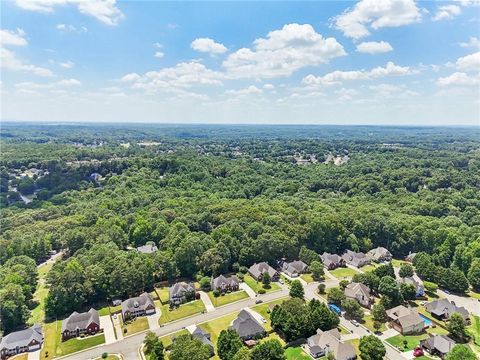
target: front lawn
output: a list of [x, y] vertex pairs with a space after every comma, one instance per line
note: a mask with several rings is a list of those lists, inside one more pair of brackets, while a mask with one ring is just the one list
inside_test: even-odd
[[22, 353], [24, 354], [20, 354], [9, 358], [11, 360], [28, 360], [28, 353]]
[[200, 313], [206, 310], [202, 300], [196, 300], [181, 305], [177, 307], [170, 311], [168, 304], [162, 305], [161, 309], [162, 313], [159, 320], [159, 324], [163, 324]]
[[211, 339], [216, 349], [218, 337], [221, 331], [228, 329], [233, 320], [237, 318], [238, 312], [236, 312], [210, 321], [199, 325], [200, 328], [207, 332], [211, 334]]
[[359, 347], [360, 339], [350, 339], [352, 340], [348, 340], [347, 343], [349, 343], [354, 347], [355, 351], [355, 352], [358, 356], [360, 354]]
[[285, 350], [285, 355], [287, 360], [310, 360], [311, 358], [310, 356], [306, 354], [300, 346], [296, 346], [298, 347], [290, 347]]
[[300, 276], [307, 284], [315, 281], [312, 276], [312, 274], [303, 274]]
[[277, 283], [273, 282], [270, 283], [270, 287], [271, 288], [267, 289], [264, 288], [262, 283], [261, 282], [257, 282], [254, 278], [247, 274], [244, 277], [244, 282], [254, 291], [258, 294], [260, 289], [264, 289], [267, 293], [270, 292], [275, 291], [280, 289], [279, 285]]
[[358, 272], [350, 268], [346, 267], [347, 268], [342, 268], [340, 267], [329, 272], [338, 279], [351, 278], [356, 274], [358, 274]]
[[274, 308], [274, 305], [279, 304], [288, 299], [289, 298], [283, 298], [267, 303], [265, 303], [252, 307], [252, 310], [260, 314], [263, 318], [267, 320], [267, 322], [263, 324], [263, 325], [267, 331], [271, 331], [270, 311], [270, 307]]
[[161, 337], [160, 340], [161, 341], [162, 341], [164, 348], [172, 344], [174, 338], [176, 338], [182, 335], [184, 335], [189, 334], [188, 330], [184, 329], [175, 333]]
[[470, 297], [480, 300], [480, 293], [474, 292], [475, 291], [470, 291], [468, 294]]
[[57, 349], [56, 356], [62, 356], [83, 350], [105, 343], [105, 339], [104, 334], [97, 334], [99, 335], [84, 337], [86, 338], [74, 338], [60, 343]]
[[[375, 330], [376, 331], [373, 326], [374, 320], [372, 315], [367, 315], [369, 316], [365, 316], [363, 319], [364, 322], [362, 324], [375, 334]], [[384, 332], [386, 330], [386, 326], [383, 322], [382, 325], [379, 330], [380, 332]]]
[[155, 288], [156, 294], [157, 292], [158, 297], [162, 303], [163, 304], [167, 304], [169, 301], [169, 288], [167, 287], [162, 287], [160, 288]]
[[474, 341], [476, 345], [480, 346], [480, 316], [475, 315], [471, 315], [471, 324], [468, 328], [468, 330], [474, 340]]
[[217, 307], [248, 298], [248, 294], [245, 291], [241, 290], [242, 291], [230, 292], [232, 293], [227, 293], [224, 295], [220, 295], [219, 297], [215, 297], [212, 292], [208, 292], [208, 295], [214, 306]]
[[377, 263], [373, 263], [362, 267], [361, 266], [361, 270], [364, 272], [368, 272], [372, 271], [380, 265], [375, 264]]
[[[420, 341], [425, 339], [429, 336], [428, 334], [414, 335], [403, 335], [399, 334], [399, 335], [386, 339], [386, 341], [397, 348], [401, 351], [403, 352], [407, 351], [412, 350], [419, 345]], [[404, 343], [404, 339], [405, 340], [407, 341], [407, 345], [405, 347]]]
[[123, 318], [122, 321], [122, 329], [127, 329], [126, 334], [124, 331], [124, 336], [134, 334], [149, 329], [148, 319], [146, 317], [142, 316], [143, 317], [138, 317], [134, 319], [134, 320], [127, 323], [123, 323]]

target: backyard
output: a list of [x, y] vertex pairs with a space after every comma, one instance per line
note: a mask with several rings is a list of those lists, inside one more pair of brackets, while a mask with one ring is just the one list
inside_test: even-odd
[[232, 292], [227, 294], [216, 297], [213, 294], [213, 292], [208, 292], [208, 295], [214, 306], [217, 307], [248, 298], [248, 294], [244, 291], [242, 290], [240, 291]]
[[159, 324], [164, 324], [176, 320], [197, 314], [205, 311], [205, 307], [202, 300], [196, 300], [183, 304], [177, 307], [170, 311], [168, 304], [162, 305], [161, 309], [162, 313], [159, 320]]
[[167, 287], [161, 287], [159, 288], [155, 288], [155, 292], [157, 293], [158, 297], [162, 303], [163, 304], [167, 304], [169, 301], [169, 288]]
[[330, 273], [338, 279], [351, 278], [356, 274], [358, 274], [358, 272], [350, 268], [346, 267], [347, 268], [340, 268], [342, 267], [335, 269], [330, 271]]
[[244, 281], [250, 288], [258, 294], [260, 289], [263, 289], [268, 293], [269, 292], [275, 291], [280, 289], [279, 285], [277, 283], [273, 282], [270, 283], [270, 288], [268, 289], [264, 289], [263, 284], [261, 282], [257, 282], [254, 278], [247, 274], [244, 277]]
[[310, 360], [311, 358], [310, 356], [306, 354], [300, 346], [296, 346], [298, 347], [290, 347], [285, 350], [285, 355], [287, 360]]

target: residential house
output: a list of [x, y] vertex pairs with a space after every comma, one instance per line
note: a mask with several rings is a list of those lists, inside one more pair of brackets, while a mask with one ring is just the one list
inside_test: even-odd
[[370, 288], [367, 286], [361, 283], [352, 282], [345, 287], [344, 293], [347, 298], [353, 299], [357, 301], [361, 306], [368, 308], [374, 303], [374, 299], [371, 295]]
[[377, 247], [377, 248], [370, 250], [367, 254], [368, 258], [369, 256], [371, 260], [378, 262], [390, 261], [392, 259], [392, 255], [386, 248], [382, 247]]
[[306, 264], [302, 261], [298, 260], [299, 261], [285, 262], [282, 265], [282, 272], [283, 272], [290, 277], [293, 278], [297, 277], [304, 273], [308, 271], [308, 265]]
[[266, 335], [266, 331], [264, 327], [257, 321], [249, 311], [244, 309], [240, 311], [237, 317], [232, 323], [230, 329], [235, 330], [243, 341], [260, 338]]
[[156, 312], [154, 302], [152, 298], [148, 293], [145, 292], [137, 297], [130, 298], [122, 302], [121, 306], [122, 310], [122, 316], [124, 320], [141, 316], [144, 316], [152, 314]]
[[212, 291], [213, 290], [217, 290], [221, 293], [224, 293], [233, 291], [237, 291], [239, 288], [239, 281], [237, 277], [236, 276], [226, 277], [224, 275], [220, 275], [217, 277], [212, 279], [211, 284]]
[[197, 326], [195, 326], [195, 328], [193, 332], [192, 333], [192, 337], [199, 340], [210, 348], [210, 355], [213, 356], [215, 355], [214, 346], [211, 340], [211, 335], [203, 330]]
[[337, 268], [340, 267], [345, 267], [346, 263], [344, 259], [340, 256], [336, 254], [332, 254], [324, 252], [320, 257], [321, 258], [324, 265], [328, 270], [332, 270]]
[[340, 342], [340, 332], [335, 328], [328, 331], [317, 330], [316, 334], [307, 339], [307, 350], [314, 359], [324, 356], [328, 356], [330, 352], [336, 360], [352, 360], [356, 358], [355, 349], [351, 344]]
[[420, 346], [431, 355], [441, 357], [439, 358], [444, 359], [448, 353], [456, 344], [454, 340], [445, 335], [432, 335], [428, 338], [420, 341]]
[[413, 285], [416, 291], [416, 297], [422, 297], [425, 295], [423, 282], [419, 278], [414, 276], [415, 277], [407, 277], [403, 278], [399, 277], [398, 281], [401, 285], [403, 283]]
[[91, 335], [95, 334], [100, 331], [100, 323], [98, 311], [92, 308], [88, 312], [78, 313], [79, 312], [74, 312], [67, 318], [62, 321], [62, 326], [61, 330], [62, 336], [62, 341], [77, 337], [81, 335]]
[[411, 252], [406, 256], [405, 261], [412, 263], [414, 258], [415, 257], [417, 253], [413, 253]]
[[142, 246], [138, 247], [137, 246], [137, 251], [141, 253], [148, 254], [154, 253], [154, 252], [158, 251], [158, 250], [157, 246], [153, 243], [148, 243]]
[[196, 293], [195, 287], [192, 283], [182, 282], [178, 282], [169, 288], [169, 297], [171, 305], [178, 305], [195, 299]]
[[44, 339], [42, 329], [39, 324], [35, 324], [30, 328], [10, 333], [2, 338], [0, 342], [0, 357], [2, 360], [7, 358], [7, 357], [15, 355], [26, 352], [39, 350], [43, 343]]
[[261, 281], [264, 273], [268, 273], [270, 275], [271, 281], [278, 281], [279, 277], [279, 276], [278, 272], [267, 263], [266, 262], [262, 262], [260, 263], [256, 263], [249, 268], [248, 272], [255, 280], [260, 281]]
[[425, 323], [421, 316], [416, 312], [418, 311], [406, 307], [402, 305], [393, 308], [386, 311], [387, 315], [390, 320], [391, 326], [396, 330], [405, 335], [412, 334], [416, 334], [422, 332], [425, 326]]
[[426, 311], [430, 313], [434, 317], [438, 319], [443, 321], [447, 321], [453, 313], [457, 313], [461, 315], [465, 319], [463, 320], [469, 321], [470, 317], [469, 312], [463, 307], [458, 307], [454, 302], [444, 298], [443, 299], [439, 299], [432, 302], [426, 304]]
[[370, 262], [370, 258], [365, 254], [361, 252], [356, 252], [349, 250], [347, 250], [342, 256], [346, 263], [352, 266], [359, 268], [363, 266], [368, 265]]

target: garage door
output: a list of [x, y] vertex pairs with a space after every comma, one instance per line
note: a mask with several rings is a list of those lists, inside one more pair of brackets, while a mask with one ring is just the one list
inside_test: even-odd
[[40, 349], [40, 345], [38, 343], [37, 345], [33, 345], [29, 347], [29, 350], [32, 351]]

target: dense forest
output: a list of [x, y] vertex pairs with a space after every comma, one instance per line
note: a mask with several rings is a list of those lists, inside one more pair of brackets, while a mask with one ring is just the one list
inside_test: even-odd
[[[387, 247], [395, 257], [402, 258], [411, 252], [422, 252], [427, 265], [423, 271], [428, 281], [436, 281], [435, 274], [451, 275], [476, 287], [474, 280], [480, 268], [480, 226], [480, 130], [476, 128], [430, 128], [282, 126], [60, 125], [4, 124], [1, 130], [0, 193], [0, 301], [3, 313], [12, 313], [8, 327], [12, 329], [25, 322], [28, 302], [35, 287], [36, 275], [31, 263], [44, 261], [51, 249], [64, 251], [63, 259], [55, 264], [47, 279], [50, 289], [46, 305], [47, 316], [61, 316], [101, 301], [137, 294], [157, 282], [237, 271], [260, 260], [275, 264], [281, 258], [296, 259], [302, 245], [320, 254], [324, 251], [341, 253], [346, 249], [365, 251], [377, 246]], [[142, 254], [131, 249], [153, 241], [160, 249], [155, 254]], [[327, 159], [340, 156], [349, 159], [339, 165]]]

